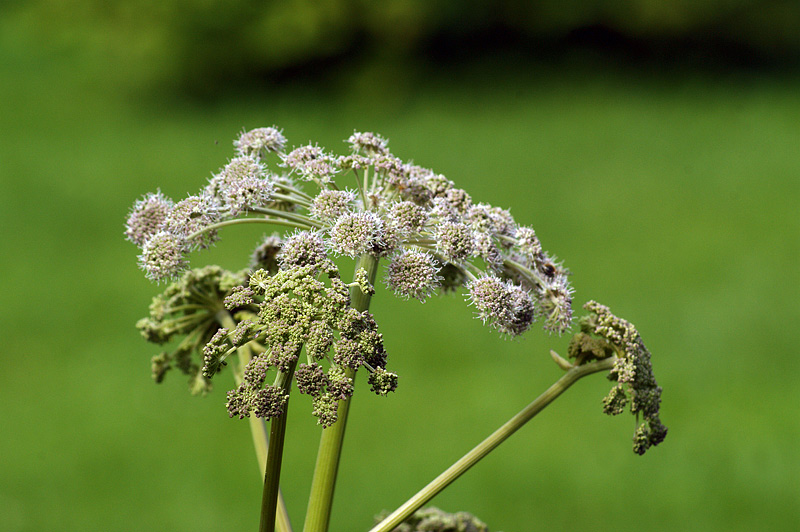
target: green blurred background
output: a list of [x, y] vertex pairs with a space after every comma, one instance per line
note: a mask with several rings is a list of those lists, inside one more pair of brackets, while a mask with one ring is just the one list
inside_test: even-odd
[[[664, 389], [662, 418], [671, 430], [665, 443], [639, 458], [631, 450], [632, 419], [603, 417], [600, 402], [609, 385], [600, 375], [585, 379], [433, 502], [446, 511], [470, 510], [496, 530], [800, 530], [800, 370], [795, 339], [800, 297], [800, 3], [745, 0], [588, 2], [283, 0], [270, 3], [142, 0], [123, 2], [6, 1], [0, 9], [0, 219], [4, 369], [0, 375], [0, 531], [254, 530], [261, 489], [246, 422], [226, 418], [223, 380], [207, 399], [191, 397], [177, 373], [156, 387], [149, 377], [149, 358], [158, 348], [144, 343], [133, 326], [157, 291], [136, 268], [136, 249], [122, 238], [123, 221], [133, 200], [158, 188], [174, 198], [194, 191], [232, 155], [231, 141], [241, 129], [277, 124], [295, 146], [311, 140], [341, 152], [354, 128], [389, 136], [395, 154], [443, 173], [478, 200], [506, 207], [573, 270], [577, 305], [596, 298], [636, 324], [654, 355], [655, 373]], [[354, 397], [331, 530], [367, 530], [376, 512], [393, 509], [559, 377], [547, 350], [565, 351], [567, 340], [536, 331], [510, 342], [481, 326], [460, 294], [420, 304], [398, 301], [384, 290], [372, 302], [401, 388], [387, 399], [362, 392]], [[296, 528], [301, 528], [319, 432], [304, 397], [294, 397], [282, 484]], [[262, 230], [232, 228], [215, 249], [194, 259], [240, 268]]]

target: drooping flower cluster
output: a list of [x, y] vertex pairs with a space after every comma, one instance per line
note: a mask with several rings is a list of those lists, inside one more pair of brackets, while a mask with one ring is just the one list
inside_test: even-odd
[[635, 431], [633, 441], [633, 450], [638, 454], [643, 454], [652, 446], [658, 445], [665, 439], [668, 428], [661, 423], [659, 413], [662, 389], [658, 385], [654, 377], [650, 354], [633, 324], [612, 314], [609, 308], [594, 301], [590, 301], [583, 306], [591, 313], [580, 320], [581, 332], [575, 335], [570, 343], [569, 354], [579, 364], [591, 359], [601, 359], [616, 355], [615, 367], [610, 371], [609, 378], [617, 382], [603, 402], [605, 413], [611, 415], [621, 414], [629, 404], [631, 413], [641, 420]]
[[169, 342], [178, 336], [183, 337], [174, 350], [163, 352], [152, 358], [152, 372], [155, 382], [162, 382], [168, 370], [176, 368], [190, 377], [190, 390], [196, 394], [206, 394], [211, 388], [211, 382], [203, 373], [200, 363], [191, 355], [199, 353], [218, 336], [219, 326], [214, 316], [223, 305], [223, 301], [245, 280], [245, 272], [233, 273], [216, 266], [208, 266], [201, 269], [187, 271], [179, 280], [169, 285], [164, 292], [154, 297], [151, 304], [149, 317], [139, 320], [137, 327], [146, 340], [161, 345]]

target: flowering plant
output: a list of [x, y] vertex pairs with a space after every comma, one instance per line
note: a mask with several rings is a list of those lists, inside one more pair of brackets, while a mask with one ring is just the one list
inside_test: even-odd
[[[551, 333], [562, 334], [573, 324], [572, 292], [566, 268], [543, 248], [533, 229], [517, 223], [507, 210], [476, 202], [443, 175], [400, 160], [389, 151], [386, 140], [372, 133], [355, 133], [349, 138], [350, 152], [339, 157], [312, 143], [289, 151], [281, 130], [271, 127], [244, 132], [234, 143], [236, 154], [199, 192], [175, 203], [160, 192], [148, 194], [136, 202], [127, 219], [125, 237], [142, 249], [138, 263], [150, 280], [171, 282], [150, 304], [150, 315], [136, 324], [147, 341], [175, 346], [152, 358], [153, 378], [160, 383], [171, 368], [187, 374], [193, 394], [206, 394], [232, 359], [235, 387], [226, 394], [229, 417], [249, 418], [259, 460], [265, 474], [260, 531], [292, 530], [278, 487], [287, 411], [293, 382], [298, 392], [312, 397], [312, 414], [323, 429], [304, 528], [306, 532], [327, 531], [355, 372], [366, 370], [371, 391], [382, 396], [396, 389], [399, 377], [388, 369], [388, 358], [378, 326], [369, 308], [381, 262], [385, 263], [383, 284], [401, 298], [424, 301], [435, 293], [464, 290], [479, 319], [506, 337], [525, 334], [537, 320]], [[565, 374], [548, 390], [372, 530], [462, 530], [460, 522], [481, 531], [486, 526], [467, 514], [450, 514], [420, 507], [583, 376], [605, 370], [615, 384], [603, 403], [606, 414], [620, 414], [628, 405], [638, 421], [632, 446], [638, 455], [664, 440], [667, 430], [658, 418], [661, 392], [654, 378], [649, 354], [633, 324], [612, 315], [608, 308], [590, 300], [569, 347], [568, 360], [550, 352]], [[211, 246], [226, 226], [253, 223], [290, 228], [286, 234], [266, 236], [254, 251], [249, 266], [234, 273], [213, 265], [189, 270], [188, 253]], [[355, 260], [353, 282], [343, 281], [337, 259], [344, 257]], [[303, 188], [313, 184], [314, 194]]]

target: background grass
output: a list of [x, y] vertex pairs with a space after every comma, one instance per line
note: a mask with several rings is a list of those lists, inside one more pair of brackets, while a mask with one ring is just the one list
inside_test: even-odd
[[[324, 84], [295, 83], [201, 102], [122, 91], [107, 82], [101, 69], [74, 50], [59, 54], [24, 47], [7, 27], [0, 42], [0, 131], [0, 192], [3, 370], [0, 374], [0, 531], [89, 530], [246, 530], [256, 528], [261, 488], [246, 423], [226, 418], [223, 381], [207, 399], [191, 398], [178, 374], [156, 387], [149, 378], [149, 357], [157, 350], [143, 341], [133, 326], [157, 291], [136, 268], [136, 249], [122, 238], [122, 223], [133, 200], [157, 188], [177, 198], [196, 189], [233, 154], [230, 142], [242, 128], [278, 124], [294, 145], [313, 140], [338, 151], [354, 128], [388, 135], [394, 153], [445, 174], [478, 200], [510, 208], [518, 221], [535, 227], [546, 249], [563, 258], [574, 273], [577, 305], [596, 298], [636, 324], [654, 355], [655, 373], [664, 389], [662, 418], [671, 430], [664, 444], [640, 458], [631, 452], [632, 419], [603, 417], [600, 402], [609, 386], [599, 375], [584, 380], [433, 502], [448, 511], [472, 511], [496, 530], [796, 530], [800, 527], [799, 368], [794, 330], [798, 321], [800, 238], [800, 81], [793, 74], [652, 72], [567, 65], [555, 67], [496, 60], [435, 72], [364, 69]], [[354, 398], [332, 524], [333, 531], [366, 530], [379, 510], [394, 508], [559, 377], [547, 350], [565, 350], [567, 340], [532, 331], [522, 340], [506, 342], [480, 325], [460, 295], [419, 303], [399, 301], [383, 290], [372, 303], [401, 387], [388, 399], [361, 392]], [[282, 484], [296, 528], [301, 527], [319, 433], [305, 397], [294, 397]], [[261, 231], [233, 227], [215, 249], [194, 262], [242, 266]]]

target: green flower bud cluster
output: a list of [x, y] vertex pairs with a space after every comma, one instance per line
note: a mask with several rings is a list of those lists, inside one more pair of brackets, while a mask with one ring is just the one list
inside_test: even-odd
[[[245, 272], [233, 273], [216, 266], [208, 266], [201, 269], [188, 271], [177, 281], [171, 284], [160, 294], [154, 297], [151, 304], [149, 317], [139, 320], [137, 327], [145, 339], [156, 344], [165, 344], [177, 337], [183, 337], [174, 350], [163, 352], [152, 358], [152, 372], [155, 382], [162, 382], [168, 370], [176, 368], [190, 377], [190, 388], [194, 394], [206, 394], [211, 388], [211, 383], [196, 359], [202, 357], [204, 350], [209, 350], [220, 342], [221, 336], [216, 314], [223, 309], [223, 302], [245, 279]], [[193, 352], [198, 356], [193, 358]]]
[[[370, 374], [368, 381], [375, 394], [385, 395], [397, 387], [397, 375], [386, 370], [386, 356], [381, 335], [371, 314], [351, 308], [349, 289], [341, 280], [336, 264], [324, 257], [318, 261], [306, 264], [285, 264], [273, 274], [263, 268], [249, 274], [245, 271], [234, 274], [214, 265], [189, 271], [154, 298], [150, 308], [150, 316], [139, 321], [137, 326], [148, 341], [162, 345], [182, 336], [176, 350], [152, 357], [153, 378], [161, 383], [167, 371], [175, 366], [189, 376], [191, 392], [204, 394], [211, 390], [211, 379], [223, 369], [229, 356], [245, 344], [250, 344], [256, 353], [245, 368], [239, 386], [227, 394], [227, 408], [230, 416], [270, 418], [281, 415], [289, 397], [277, 383], [282, 376], [294, 374], [300, 392], [313, 396], [313, 412], [324, 427], [336, 422], [338, 402], [352, 396], [354, 372], [363, 366]], [[220, 312], [230, 316], [236, 326], [229, 329], [220, 325]], [[267, 382], [271, 370], [275, 370], [275, 383]], [[298, 360], [302, 355], [304, 360], [295, 371]]]
[[[336, 265], [330, 259], [300, 254], [307, 259], [315, 259], [302, 264], [293, 259], [282, 262], [282, 268], [273, 275], [261, 268], [250, 275], [248, 286], [233, 287], [224, 302], [227, 307], [250, 309], [238, 315], [250, 314], [251, 318], [240, 322], [235, 331], [220, 329], [205, 347], [202, 374], [209, 379], [220, 369], [226, 357], [245, 341], [263, 345], [264, 349], [249, 361], [239, 387], [227, 393], [227, 408], [230, 416], [271, 418], [282, 414], [287, 398], [278, 383], [282, 376], [293, 375], [300, 392], [313, 398], [313, 413], [325, 428], [336, 422], [338, 402], [352, 396], [354, 372], [363, 366], [370, 374], [369, 381], [375, 394], [384, 395], [396, 388], [397, 376], [385, 369], [386, 359], [382, 337], [377, 331], [377, 325], [369, 312], [359, 312], [351, 307], [348, 286], [342, 282]], [[275, 382], [267, 383], [270, 370], [275, 370]]]
[[576, 365], [592, 360], [617, 356], [614, 367], [610, 372], [609, 378], [617, 382], [603, 401], [605, 413], [611, 415], [621, 414], [628, 405], [631, 412], [640, 421], [635, 431], [633, 442], [634, 452], [641, 455], [649, 448], [662, 442], [666, 436], [668, 428], [661, 423], [659, 416], [662, 389], [658, 385], [654, 377], [650, 354], [633, 324], [612, 314], [609, 308], [594, 301], [590, 301], [583, 306], [592, 313], [580, 319], [581, 332], [574, 336], [569, 348], [569, 357], [576, 359]]
[[[487, 525], [473, 515], [466, 512], [449, 513], [434, 507], [428, 507], [418, 510], [397, 527], [392, 532], [489, 532]], [[383, 516], [378, 516], [377, 522], [381, 521]]]

